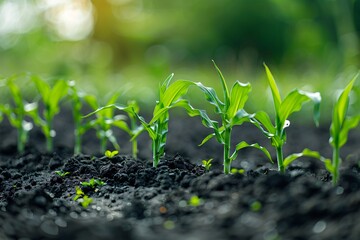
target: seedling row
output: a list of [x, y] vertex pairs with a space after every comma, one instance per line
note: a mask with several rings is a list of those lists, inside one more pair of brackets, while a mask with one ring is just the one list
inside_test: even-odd
[[[19, 153], [23, 153], [28, 140], [29, 133], [35, 124], [41, 129], [46, 139], [46, 150], [52, 153], [54, 146], [53, 141], [56, 134], [53, 124], [55, 116], [59, 113], [61, 100], [70, 99], [71, 105], [74, 124], [74, 154], [82, 153], [82, 136], [91, 129], [95, 129], [97, 137], [100, 143], [100, 151], [110, 158], [117, 152], [105, 151], [109, 141], [117, 151], [121, 149], [113, 132], [113, 128], [118, 128], [127, 133], [132, 144], [132, 155], [136, 159], [138, 151], [137, 137], [146, 131], [152, 141], [152, 154], [153, 166], [156, 167], [165, 153], [170, 114], [169, 110], [175, 108], [183, 108], [190, 117], [198, 117], [206, 128], [212, 129], [212, 133], [204, 138], [200, 146], [214, 137], [223, 148], [223, 165], [225, 174], [231, 173], [231, 164], [237, 157], [240, 150], [246, 148], [254, 148], [262, 152], [269, 161], [273, 162], [270, 151], [257, 143], [240, 142], [231, 150], [231, 137], [233, 128], [246, 122], [255, 125], [271, 143], [276, 155], [278, 170], [283, 173], [293, 161], [301, 157], [310, 157], [323, 161], [327, 170], [331, 173], [334, 185], [339, 181], [339, 169], [341, 164], [340, 149], [347, 142], [348, 132], [359, 124], [360, 115], [348, 116], [349, 97], [357, 75], [351, 80], [341, 93], [334, 106], [329, 141], [333, 150], [333, 156], [329, 158], [324, 157], [318, 152], [306, 148], [301, 153], [294, 153], [287, 156], [283, 156], [283, 148], [286, 141], [286, 130], [290, 125], [289, 117], [295, 112], [300, 111], [304, 103], [312, 103], [314, 108], [313, 115], [315, 124], [319, 126], [321, 97], [319, 92], [310, 92], [296, 89], [288, 93], [285, 97], [281, 95], [276, 82], [269, 68], [264, 64], [268, 84], [271, 90], [275, 114], [273, 120], [269, 113], [261, 110], [254, 113], [250, 113], [244, 109], [252, 88], [250, 83], [235, 82], [231, 87], [227, 85], [225, 78], [219, 68], [213, 63], [220, 79], [222, 92], [218, 93], [212, 88], [204, 85], [200, 82], [194, 82], [186, 80], [179, 80], [172, 82], [173, 74], [160, 84], [158, 91], [158, 99], [154, 108], [152, 117], [148, 122], [140, 113], [139, 105], [133, 99], [122, 105], [117, 103], [119, 93], [114, 94], [102, 105], [95, 96], [80, 91], [73, 81], [58, 80], [52, 87], [40, 77], [30, 76], [30, 80], [37, 89], [38, 100], [31, 102], [26, 101], [20, 88], [16, 83], [17, 75], [2, 80], [0, 84], [1, 88], [7, 88], [12, 98], [12, 104], [0, 104], [0, 121], [5, 115], [13, 127], [17, 129], [17, 149]], [[214, 112], [220, 121], [211, 118], [207, 111], [193, 107], [189, 99], [186, 95], [190, 88], [198, 88], [204, 95], [206, 101], [214, 107]], [[90, 113], [83, 117], [82, 112], [85, 106], [92, 109]], [[211, 160], [203, 160], [204, 167], [209, 170], [211, 166]]]

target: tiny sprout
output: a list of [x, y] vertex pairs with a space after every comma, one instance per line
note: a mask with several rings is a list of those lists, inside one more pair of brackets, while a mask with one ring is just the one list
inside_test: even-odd
[[55, 175], [56, 174], [61, 177], [64, 177], [70, 174], [70, 172], [59, 171], [55, 171]]
[[231, 171], [232, 174], [244, 174], [245, 172], [245, 170], [244, 169], [240, 169], [232, 168]]
[[94, 189], [97, 186], [101, 186], [106, 185], [106, 183], [100, 180], [92, 178], [93, 179], [91, 179], [87, 182], [80, 182], [81, 185], [85, 187], [89, 187]]
[[188, 203], [190, 206], [196, 207], [202, 204], [203, 202], [203, 200], [197, 196], [195, 195], [191, 197]]
[[251, 211], [256, 212], [260, 211], [262, 207], [262, 204], [258, 201], [254, 201], [250, 206]]
[[76, 193], [75, 191], [76, 196], [72, 199], [75, 201], [79, 200], [78, 199], [83, 197], [84, 195], [85, 197], [85, 194], [79, 186], [76, 186], [75, 189]]
[[83, 208], [87, 208], [93, 201], [93, 199], [85, 195], [82, 199], [79, 200], [80, 203]]
[[116, 150], [114, 151], [107, 150], [105, 153], [105, 156], [108, 158], [112, 158], [120, 152]]
[[212, 165], [211, 163], [213, 159], [208, 159], [210, 160], [202, 160], [202, 166], [206, 169], [204, 170], [209, 171]]

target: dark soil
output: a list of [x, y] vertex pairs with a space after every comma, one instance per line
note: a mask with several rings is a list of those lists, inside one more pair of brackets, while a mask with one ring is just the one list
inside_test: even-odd
[[[148, 138], [144, 136], [140, 139], [138, 160], [128, 155], [120, 155], [110, 159], [95, 153], [99, 143], [92, 132], [84, 140], [86, 155], [73, 156], [71, 147], [73, 142], [71, 128], [64, 125], [66, 119], [58, 120], [56, 127], [60, 130], [56, 139], [57, 151], [50, 154], [42, 154], [44, 139], [38, 131], [32, 133], [30, 146], [25, 154], [17, 156], [15, 133], [9, 126], [2, 124], [0, 130], [0, 239], [50, 239], [93, 240], [124, 239], [128, 240], [153, 239], [189, 240], [232, 239], [270, 240], [299, 239], [310, 240], [323, 239], [360, 239], [360, 183], [359, 152], [356, 145], [360, 138], [360, 132], [355, 130], [342, 152], [344, 159], [340, 182], [337, 187], [332, 187], [331, 178], [320, 161], [309, 159], [303, 159], [295, 161], [285, 174], [278, 174], [275, 165], [268, 163], [262, 154], [255, 150], [243, 150], [232, 166], [245, 169], [245, 174], [222, 175], [221, 147], [214, 139], [199, 149], [198, 145], [209, 132], [200, 124], [198, 119], [172, 117], [168, 139], [167, 154], [156, 169], [152, 167]], [[306, 147], [319, 151], [326, 156], [331, 156], [331, 150], [328, 144], [328, 127], [317, 129], [311, 125], [291, 126], [288, 131], [288, 142], [285, 146], [285, 154], [299, 152]], [[269, 142], [253, 126], [243, 125], [234, 132], [234, 143], [245, 140], [269, 146]], [[86, 209], [74, 200], [75, 187], [92, 178], [103, 180], [107, 184], [93, 189], [82, 186], [83, 192], [94, 200]], [[123, 154], [130, 152], [127, 136], [118, 132]], [[201, 160], [213, 158], [213, 166], [208, 173], [201, 165]], [[201, 199], [196, 207], [189, 202], [194, 195]], [[54, 173], [58, 170], [71, 172], [67, 176], [61, 177]]]

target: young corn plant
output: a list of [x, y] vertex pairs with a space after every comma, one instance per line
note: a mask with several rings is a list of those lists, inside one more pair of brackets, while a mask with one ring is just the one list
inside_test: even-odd
[[68, 94], [68, 84], [62, 80], [58, 80], [52, 88], [50, 86], [46, 81], [34, 75], [32, 79], [40, 95], [42, 101], [44, 105], [44, 109], [42, 113], [42, 118], [40, 115], [36, 115], [34, 119], [35, 124], [41, 127], [46, 139], [46, 148], [47, 152], [52, 152], [54, 147], [53, 144], [53, 140], [56, 135], [56, 131], [53, 128], [53, 120], [55, 115], [59, 113], [60, 109], [59, 106], [60, 101]]
[[16, 76], [12, 76], [6, 80], [4, 85], [7, 86], [10, 91], [13, 100], [14, 106], [10, 106], [9, 104], [4, 105], [0, 105], [0, 112], [4, 113], [7, 117], [11, 125], [17, 129], [17, 150], [19, 153], [23, 153], [25, 149], [26, 144], [28, 140], [28, 135], [29, 131], [33, 128], [33, 123], [27, 120], [26, 121], [26, 117], [34, 118], [37, 114], [37, 103], [29, 103], [25, 101], [18, 86], [15, 83]]
[[200, 83], [195, 83], [205, 94], [207, 101], [211, 104], [215, 106], [215, 111], [221, 118], [221, 127], [218, 122], [209, 118], [205, 111], [199, 111], [199, 114], [202, 120], [203, 125], [213, 130], [214, 132], [205, 137], [200, 145], [202, 145], [214, 136], [218, 142], [223, 145], [223, 157], [224, 173], [229, 175], [231, 167], [231, 162], [235, 160], [240, 150], [244, 148], [251, 147], [261, 150], [267, 157], [272, 162], [270, 153], [263, 147], [256, 143], [252, 144], [248, 144], [247, 142], [243, 141], [237, 144], [234, 151], [231, 153], [231, 138], [233, 127], [237, 125], [240, 125], [245, 122], [250, 122], [250, 119], [255, 115], [247, 113], [243, 108], [248, 98], [248, 95], [251, 90], [251, 85], [248, 83], [245, 84], [238, 81], [235, 82], [230, 91], [229, 90], [223, 75], [214, 62], [215, 67], [220, 79], [224, 97], [223, 101], [220, 100], [214, 89], [205, 86]]
[[[187, 100], [181, 98], [186, 94], [190, 86], [194, 85], [195, 83], [190, 81], [184, 80], [177, 80], [171, 84], [169, 84], [175, 74], [171, 74], [159, 87], [159, 99], [156, 103], [153, 113], [152, 119], [147, 123], [144, 118], [140, 116], [135, 112], [134, 113], [143, 126], [143, 129], [147, 131], [152, 141], [153, 166], [157, 167], [161, 157], [165, 154], [165, 147], [167, 138], [168, 128], [169, 114], [169, 110], [176, 107], [180, 107], [185, 109], [189, 115], [193, 116], [198, 115], [198, 111], [192, 108]], [[135, 137], [142, 131], [140, 131], [133, 137]]]
[[[100, 108], [100, 104], [95, 96], [91, 95], [84, 96], [84, 98], [87, 103], [94, 111], [84, 117], [86, 117], [95, 114], [96, 118], [90, 121], [90, 126], [96, 130], [96, 134], [100, 142], [100, 152], [104, 153], [106, 151], [108, 142], [110, 142], [116, 150], [120, 151], [120, 147], [113, 133], [112, 128], [116, 123], [120, 124], [126, 119], [126, 115], [115, 115], [114, 109], [110, 108]], [[106, 103], [106, 105], [113, 105], [117, 100], [121, 93], [112, 94]], [[101, 112], [97, 110], [102, 109]]]
[[339, 179], [339, 168], [341, 164], [340, 151], [341, 147], [347, 142], [348, 136], [348, 132], [352, 129], [358, 126], [360, 119], [360, 115], [352, 116], [347, 116], [348, 109], [349, 103], [349, 96], [352, 89], [355, 81], [358, 76], [357, 74], [349, 83], [346, 87], [342, 92], [334, 106], [331, 126], [330, 129], [330, 137], [329, 141], [332, 147], [333, 151], [332, 161], [328, 159], [324, 160], [326, 169], [332, 174], [332, 180], [334, 185], [336, 185]]
[[[88, 117], [92, 115], [96, 114], [97, 118], [90, 123], [98, 130], [98, 136], [101, 141], [101, 150], [106, 147], [106, 138], [110, 141], [117, 150], [119, 150], [119, 145], [118, 145], [115, 137], [113, 136], [111, 128], [113, 126], [117, 127], [128, 133], [131, 139], [132, 143], [132, 154], [134, 158], [137, 158], [138, 149], [137, 138], [138, 134], [143, 130], [143, 127], [137, 124], [137, 115], [139, 112], [139, 107], [136, 101], [129, 101], [127, 106], [120, 105], [114, 104], [118, 96], [117, 94], [115, 100], [114, 95], [107, 103], [105, 107], [100, 107], [97, 103], [95, 98], [89, 97], [86, 98], [87, 101], [94, 110], [94, 111], [84, 116], [84, 118]], [[124, 115], [118, 115], [114, 116], [114, 110], [117, 109], [127, 113], [128, 117], [130, 121], [130, 125], [125, 121], [127, 117]]]
[[296, 89], [292, 91], [282, 100], [280, 93], [274, 78], [268, 67], [264, 64], [267, 76], [268, 83], [272, 93], [275, 111], [275, 124], [273, 124], [269, 116], [266, 112], [262, 111], [257, 112], [254, 118], [252, 118], [252, 123], [256, 125], [271, 141], [272, 146], [276, 149], [277, 162], [279, 171], [284, 173], [287, 166], [296, 159], [304, 156], [322, 159], [319, 153], [308, 149], [303, 150], [303, 152], [290, 155], [284, 161], [283, 152], [283, 146], [286, 141], [286, 133], [285, 129], [290, 126], [289, 116], [293, 113], [301, 110], [303, 104], [311, 100], [314, 104], [314, 111], [313, 115], [316, 126], [318, 125], [320, 114], [320, 107], [321, 97], [319, 92], [312, 93]]
[[78, 90], [76, 87], [75, 81], [70, 81], [68, 82], [69, 90], [69, 95], [71, 99], [72, 103], [72, 109], [74, 124], [74, 135], [75, 139], [74, 150], [74, 154], [80, 154], [82, 150], [82, 137], [91, 127], [91, 125], [89, 121], [85, 121], [82, 117], [82, 113], [81, 112], [86, 94]]

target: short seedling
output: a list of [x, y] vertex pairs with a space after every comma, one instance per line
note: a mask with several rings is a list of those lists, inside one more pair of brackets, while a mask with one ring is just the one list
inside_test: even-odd
[[6, 115], [9, 120], [10, 124], [17, 129], [17, 150], [20, 154], [24, 152], [25, 146], [28, 140], [28, 135], [29, 131], [33, 128], [33, 124], [29, 121], [26, 120], [26, 117], [34, 118], [37, 114], [37, 103], [29, 103], [25, 101], [22, 95], [18, 86], [14, 82], [17, 77], [18, 76], [14, 76], [7, 79], [4, 85], [6, 85], [9, 89], [15, 106], [5, 105], [0, 105], [0, 112], [2, 112]]
[[46, 148], [48, 152], [53, 152], [53, 138], [57, 135], [53, 127], [53, 120], [55, 115], [59, 113], [60, 109], [60, 101], [67, 95], [68, 91], [68, 85], [65, 81], [61, 80], [56, 81], [56, 82], [52, 89], [49, 84], [45, 80], [38, 78], [40, 77], [33, 76], [32, 80], [33, 80], [40, 95], [44, 105], [44, 109], [42, 113], [42, 118], [38, 115], [34, 120], [35, 124], [41, 127], [46, 139]]
[[360, 119], [360, 115], [352, 116], [347, 116], [348, 109], [349, 103], [349, 96], [352, 89], [355, 81], [358, 75], [356, 75], [350, 82], [342, 92], [337, 101], [334, 107], [333, 112], [332, 121], [330, 129], [330, 137], [329, 141], [333, 149], [332, 161], [328, 159], [325, 162], [326, 169], [332, 174], [332, 180], [334, 185], [336, 185], [339, 179], [339, 168], [341, 164], [340, 151], [341, 147], [347, 142], [348, 136], [348, 132], [352, 129], [358, 126]]
[[318, 125], [320, 113], [319, 111], [321, 99], [320, 93], [317, 92], [313, 93], [296, 89], [292, 91], [282, 100], [280, 94], [280, 93], [273, 76], [268, 67], [264, 64], [269, 85], [272, 93], [275, 110], [275, 126], [271, 121], [269, 115], [263, 111], [257, 112], [255, 118], [252, 118], [252, 122], [270, 139], [272, 144], [276, 150], [278, 169], [281, 173], [285, 172], [285, 168], [293, 161], [298, 158], [304, 156], [320, 158], [320, 153], [306, 149], [300, 153], [293, 154], [284, 160], [283, 153], [283, 146], [286, 141], [286, 133], [285, 129], [290, 126], [289, 116], [293, 113], [301, 110], [303, 103], [310, 101], [314, 102], [314, 120], [317, 126]]
[[221, 127], [218, 122], [209, 118], [205, 111], [199, 111], [199, 114], [202, 119], [203, 125], [213, 130], [215, 132], [205, 137], [205, 138], [200, 145], [202, 145], [214, 136], [218, 142], [223, 145], [223, 157], [224, 173], [226, 174], [230, 173], [231, 162], [235, 160], [240, 149], [251, 147], [261, 150], [271, 162], [271, 157], [268, 151], [257, 143], [253, 144], [248, 144], [247, 142], [243, 141], [236, 145], [234, 152], [231, 154], [231, 135], [234, 126], [239, 125], [245, 122], [249, 122], [254, 115], [246, 112], [243, 108], [248, 98], [248, 95], [251, 90], [251, 86], [248, 82], [246, 84], [236, 81], [232, 87], [231, 91], [229, 91], [225, 80], [220, 70], [214, 62], [214, 65], [220, 78], [222, 88], [224, 96], [224, 102], [221, 101], [214, 89], [205, 86], [200, 83], [195, 83], [205, 94], [207, 101], [211, 104], [215, 106], [215, 111], [221, 118]]
[[[90, 120], [90, 126], [96, 130], [96, 134], [100, 141], [100, 152], [105, 153], [108, 141], [111, 143], [116, 150], [120, 150], [120, 147], [114, 135], [112, 130], [112, 126], [114, 126], [115, 122], [124, 122], [127, 116], [121, 115], [114, 115], [114, 109], [110, 108], [100, 108], [100, 104], [95, 96], [91, 95], [84, 96], [84, 98], [88, 105], [95, 111], [85, 116], [86, 117], [90, 116], [94, 114], [96, 115], [96, 119]], [[120, 95], [120, 93], [116, 93], [111, 95], [105, 105], [111, 105], [115, 103]]]
[[73, 199], [74, 201], [78, 201], [81, 205], [82, 207], [87, 208], [93, 201], [94, 200], [86, 195], [85, 194], [80, 187], [76, 186], [75, 188], [76, 190], [75, 194], [76, 194], [74, 198]]
[[209, 171], [212, 165], [212, 163], [211, 163], [213, 159], [208, 159], [210, 160], [202, 160], [202, 166], [206, 169], [204, 170]]
[[59, 171], [55, 171], [55, 175], [56, 174], [61, 177], [64, 177], [70, 174], [70, 172]]
[[[134, 158], [137, 158], [138, 148], [137, 140], [137, 136], [143, 131], [143, 126], [137, 124], [137, 120], [139, 111], [139, 107], [136, 101], [129, 101], [127, 106], [125, 106], [114, 104], [110, 104], [103, 107], [98, 108], [94, 111], [83, 117], [85, 118], [95, 114], [97, 114], [98, 118], [97, 122], [98, 121], [101, 123], [102, 116], [101, 118], [100, 116], [105, 113], [100, 113], [102, 112], [110, 110], [112, 114], [115, 108], [116, 109], [123, 111], [127, 113], [130, 120], [130, 126], [124, 120], [125, 116], [121, 115], [117, 115], [117, 117], [113, 120], [109, 120], [104, 124], [99, 125], [105, 126], [106, 123], [119, 128], [129, 134], [132, 145], [132, 154]], [[110, 137], [112, 138], [108, 139], [114, 143], [112, 144], [116, 147], [115, 143], [116, 143], [116, 139], [112, 135], [112, 131]], [[122, 116], [121, 118], [118, 116]], [[101, 147], [102, 148], [105, 146]]]
[[119, 152], [117, 150], [113, 151], [107, 150], [105, 153], [105, 155], [106, 157], [111, 159], [112, 158], [118, 154]]
[[91, 179], [87, 182], [80, 182], [81, 185], [85, 187], [89, 187], [93, 189], [97, 187], [97, 186], [101, 186], [106, 185], [106, 183], [100, 180], [92, 178], [93, 179]]
[[200, 206], [203, 202], [203, 200], [197, 196], [195, 195], [191, 197], [188, 203], [190, 206], [195, 207]]

